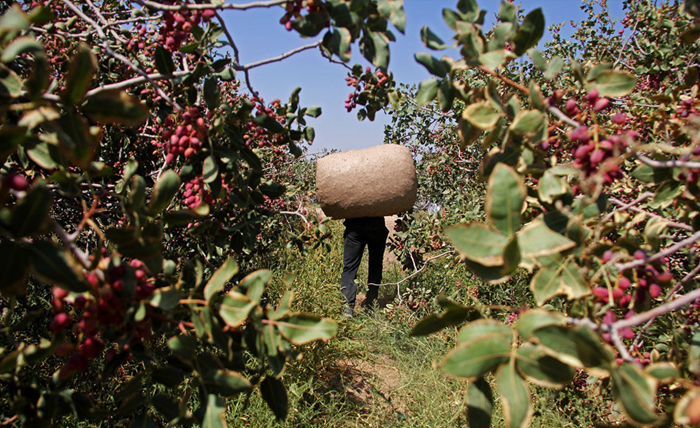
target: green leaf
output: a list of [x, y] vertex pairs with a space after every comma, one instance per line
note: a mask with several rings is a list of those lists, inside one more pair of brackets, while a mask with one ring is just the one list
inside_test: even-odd
[[547, 103], [543, 95], [539, 85], [533, 80], [531, 80], [528, 86], [529, 90], [529, 98], [532, 106], [538, 110], [543, 112], [547, 110]]
[[252, 388], [250, 381], [240, 374], [231, 370], [222, 369], [206, 372], [202, 379], [209, 390], [221, 396], [228, 397], [244, 392], [249, 392]]
[[53, 199], [51, 193], [43, 180], [38, 180], [24, 198], [20, 199], [11, 214], [9, 224], [9, 229], [14, 237], [19, 238], [31, 236], [47, 229], [48, 225], [48, 218], [52, 207]]
[[520, 377], [515, 368], [515, 364], [511, 363], [503, 366], [496, 372], [496, 385], [502, 402], [505, 421], [505, 425], [510, 428], [520, 428], [528, 426], [534, 412], [533, 408], [530, 401], [530, 394], [529, 389], [525, 381]]
[[541, 9], [537, 8], [532, 11], [525, 17], [513, 40], [514, 50], [515, 54], [519, 56], [522, 55], [531, 48], [535, 47], [544, 33], [545, 23], [544, 16]]
[[351, 57], [351, 51], [352, 37], [350, 32], [347, 28], [337, 27], [335, 30], [327, 32], [324, 36], [323, 41], [323, 46], [329, 50], [330, 52], [335, 54], [344, 62], [350, 61]]
[[152, 373], [152, 380], [156, 382], [164, 385], [170, 388], [174, 388], [184, 381], [184, 373], [180, 368], [173, 366], [167, 365], [169, 366], [155, 368]]
[[550, 204], [554, 203], [554, 200], [567, 193], [568, 189], [566, 182], [562, 177], [554, 174], [549, 170], [546, 170], [540, 179], [538, 185], [538, 193], [539, 199], [543, 202]]
[[568, 238], [550, 229], [541, 218], [537, 218], [523, 227], [517, 234], [519, 239], [520, 250], [523, 256], [531, 257], [535, 257], [560, 253], [573, 247], [577, 244]]
[[202, 167], [202, 176], [205, 183], [211, 183], [219, 180], [219, 171], [218, 164], [216, 159], [213, 155], [209, 155], [205, 160]]
[[172, 210], [168, 211], [164, 214], [164, 220], [168, 226], [174, 226], [185, 225], [208, 215], [210, 211], [210, 207], [206, 204], [203, 204], [195, 208], [189, 209]]
[[534, 49], [530, 49], [526, 52], [530, 57], [533, 63], [539, 70], [544, 71], [547, 69], [547, 65], [542, 53]]
[[34, 240], [29, 247], [32, 253], [32, 262], [34, 273], [44, 281], [50, 284], [56, 284], [69, 291], [78, 292], [90, 291], [90, 287], [85, 281], [82, 275], [82, 268], [67, 250], [60, 249], [53, 244], [49, 242], [41, 240]]
[[497, 110], [489, 101], [481, 101], [469, 105], [462, 113], [462, 119], [466, 120], [473, 126], [478, 129], [483, 131], [492, 129], [503, 115], [501, 111]]
[[204, 80], [203, 91], [204, 99], [206, 104], [210, 111], [215, 111], [220, 105], [220, 91], [217, 80], [214, 76], [209, 76]]
[[[514, 236], [520, 227], [521, 219], [521, 213], [525, 199], [526, 191], [522, 180], [518, 173], [511, 167], [503, 163], [498, 163], [494, 168], [489, 178], [486, 194], [485, 210], [489, 221], [501, 232], [510, 238]], [[478, 260], [473, 260], [482, 263], [484, 263]]]
[[370, 31], [368, 36], [363, 37], [360, 42], [360, 50], [364, 57], [377, 67], [385, 71], [388, 67], [390, 57], [389, 46], [388, 47], [389, 40], [387, 36], [383, 33], [375, 31]]
[[535, 331], [541, 327], [550, 326], [563, 326], [567, 320], [562, 313], [558, 312], [549, 311], [541, 309], [535, 309], [533, 310], [528, 310], [520, 315], [515, 326], [518, 333], [524, 340], [530, 340], [533, 336]]
[[30, 21], [25, 13], [21, 8], [18, 3], [13, 3], [11, 7], [6, 10], [0, 18], [0, 37], [4, 38], [8, 35], [12, 36], [19, 31], [28, 30], [30, 25]]
[[690, 413], [697, 416], [697, 405], [700, 400], [700, 388], [696, 387], [691, 387], [685, 394], [676, 404], [673, 417], [676, 424], [683, 425], [690, 425], [698, 422], [696, 417], [691, 418]]
[[11, 62], [24, 53], [38, 53], [42, 55], [45, 53], [44, 46], [33, 37], [24, 36], [26, 37], [19, 37], [6, 46], [0, 58], [1, 62], [7, 63]]
[[473, 223], [468, 225], [460, 225], [451, 228], [446, 231], [447, 236], [454, 245], [461, 256], [484, 266], [489, 267], [502, 266], [504, 263], [503, 255], [506, 246], [509, 242], [508, 237], [499, 231], [484, 223]]
[[137, 127], [144, 123], [149, 117], [149, 111], [147, 107], [141, 103], [139, 99], [122, 90], [103, 90], [90, 96], [81, 108], [90, 118], [98, 122], [112, 124], [119, 124], [131, 127]]
[[493, 409], [493, 395], [489, 384], [483, 377], [469, 383], [467, 391], [467, 416], [468, 426], [472, 428], [487, 428], [491, 426], [491, 421]]
[[504, 65], [516, 57], [512, 52], [506, 49], [499, 49], [479, 54], [478, 58], [478, 62], [490, 69], [495, 70]]
[[510, 342], [504, 339], [502, 334], [493, 333], [491, 334], [483, 335], [473, 340], [462, 343], [446, 355], [440, 365], [442, 371], [457, 377], [471, 379], [475, 379], [480, 377], [504, 363], [508, 361], [510, 357]]
[[658, 418], [655, 412], [656, 406], [656, 379], [649, 375], [644, 373], [636, 364], [624, 362], [619, 366], [612, 369], [611, 374], [613, 382], [613, 393], [619, 403], [622, 407], [629, 418], [637, 424], [644, 425], [654, 424]]
[[30, 266], [31, 254], [28, 249], [11, 241], [0, 242], [0, 290], [4, 294], [12, 295], [16, 285], [25, 279], [28, 270]]
[[222, 398], [215, 394], [207, 394], [207, 400], [206, 409], [202, 423], [202, 428], [224, 428], [228, 426], [225, 419], [226, 403]]
[[280, 300], [276, 309], [272, 317], [272, 320], [279, 320], [285, 317], [289, 314], [291, 302], [293, 301], [294, 292], [290, 290], [287, 290]]
[[318, 106], [311, 106], [306, 109], [305, 115], [310, 117], [315, 118], [319, 117], [322, 113], [322, 108]]
[[506, 22], [517, 23], [518, 17], [518, 7], [514, 4], [508, 1], [502, 0], [500, 5], [499, 14], [501, 21]]
[[448, 112], [452, 107], [456, 92], [451, 80], [447, 79], [443, 79], [440, 85], [439, 90], [438, 97], [440, 108], [443, 112]]
[[328, 318], [322, 318], [315, 315], [303, 313], [299, 313], [276, 322], [277, 326], [281, 334], [288, 340], [294, 344], [301, 345], [313, 341], [320, 340], [325, 341], [331, 339], [337, 332], [338, 327], [336, 322]]
[[0, 65], [0, 96], [14, 98], [19, 97], [21, 93], [22, 85], [22, 81], [18, 75], [12, 70], [1, 64]]
[[225, 323], [230, 327], [236, 328], [243, 324], [251, 312], [257, 305], [257, 304], [244, 295], [235, 291], [230, 291], [222, 299], [219, 309], [219, 314]]
[[438, 92], [439, 81], [434, 78], [430, 78], [421, 82], [420, 86], [415, 98], [416, 104], [421, 107], [431, 102], [437, 96]]
[[609, 349], [600, 343], [600, 339], [586, 326], [570, 327], [555, 325], [548, 325], [535, 330], [534, 335], [548, 354], [571, 366], [588, 369], [595, 375], [605, 376], [608, 372], [615, 355]]
[[214, 295], [223, 290], [226, 284], [239, 270], [238, 262], [232, 257], [228, 257], [220, 267], [214, 273], [205, 286], [204, 291], [204, 297], [208, 302]]
[[183, 296], [183, 292], [178, 289], [170, 287], [163, 287], [155, 290], [149, 300], [150, 305], [167, 311], [171, 310], [178, 306], [180, 300]]
[[475, 340], [483, 336], [495, 334], [501, 335], [503, 340], [510, 343], [512, 336], [512, 329], [508, 326], [498, 321], [491, 319], [482, 319], [470, 323], [461, 328], [457, 337], [457, 343], [462, 343]]
[[87, 91], [98, 69], [97, 60], [90, 46], [82, 42], [78, 47], [77, 51], [71, 60], [66, 77], [65, 89], [62, 95], [63, 102], [67, 104], [77, 104], [83, 97]]
[[186, 360], [190, 360], [193, 358], [200, 346], [198, 341], [195, 337], [182, 335], [180, 336], [174, 336], [169, 339], [167, 343], [168, 348], [173, 352], [181, 357]]
[[178, 191], [180, 186], [180, 179], [178, 175], [175, 171], [169, 169], [163, 172], [154, 186], [154, 191], [150, 201], [149, 209], [148, 210], [150, 215], [155, 215], [167, 208]]
[[310, 126], [308, 126], [304, 128], [304, 137], [309, 143], [313, 143], [315, 139], [316, 134], [314, 128]]
[[685, 0], [683, 4], [683, 11], [694, 17], [700, 17], [700, 0]]
[[448, 46], [435, 34], [426, 26], [421, 27], [421, 39], [424, 45], [428, 48], [434, 50], [445, 50]]
[[265, 114], [259, 114], [252, 119], [253, 122], [258, 125], [263, 127], [268, 130], [274, 133], [283, 133], [285, 130], [284, 126], [280, 124], [277, 120], [272, 117]]
[[594, 81], [589, 83], [587, 86], [587, 90], [597, 89], [600, 96], [607, 97], [622, 97], [632, 91], [636, 85], [637, 79], [631, 74], [627, 72], [613, 69], [608, 69], [600, 72]]
[[564, 65], [564, 60], [558, 56], [554, 56], [548, 64], [544, 74], [545, 79], [550, 81], [560, 73]]
[[441, 77], [445, 76], [450, 70], [449, 64], [443, 61], [439, 60], [428, 53], [424, 52], [420, 52], [415, 54], [415, 60], [419, 63], [423, 65], [430, 73], [436, 76]]
[[572, 381], [577, 372], [572, 367], [544, 353], [543, 349], [531, 344], [526, 344], [517, 350], [516, 361], [516, 365], [519, 372], [527, 379], [531, 382], [539, 386], [550, 388], [560, 389]]
[[672, 178], [673, 174], [673, 170], [670, 168], [654, 168], [645, 164], [641, 164], [636, 167], [631, 173], [632, 176], [641, 181], [645, 183], [660, 183], [668, 179]]
[[425, 336], [438, 331], [446, 327], [457, 325], [479, 314], [478, 311], [471, 307], [465, 307], [458, 305], [454, 306], [449, 308], [441, 314], [431, 314], [422, 319], [420, 322], [413, 327], [410, 333], [411, 336]]
[[162, 74], [167, 75], [171, 75], [175, 70], [175, 66], [172, 57], [171, 53], [159, 45], [156, 45], [155, 50], [155, 62], [157, 70]]
[[547, 119], [544, 113], [538, 110], [523, 110], [516, 115], [509, 129], [513, 133], [530, 138], [534, 142], [538, 142], [546, 138], [547, 134]]
[[216, 74], [222, 81], [227, 82], [232, 81], [236, 79], [236, 72], [234, 68], [232, 67], [225, 67], [222, 71]]
[[673, 382], [677, 378], [681, 376], [678, 367], [674, 363], [666, 362], [655, 362], [657, 363], [652, 363], [644, 367], [644, 372], [650, 375], [654, 378], [661, 382]]
[[288, 399], [286, 389], [280, 380], [274, 377], [266, 377], [260, 384], [260, 391], [263, 398], [275, 415], [278, 421], [283, 421], [286, 419], [288, 411]]
[[258, 304], [266, 287], [270, 284], [273, 275], [271, 270], [266, 269], [260, 269], [248, 275], [239, 282], [238, 287], [239, 289], [246, 292], [247, 297]]
[[151, 403], [158, 412], [169, 422], [176, 418], [179, 414], [178, 402], [173, 399], [162, 393], [158, 393], [151, 399]]

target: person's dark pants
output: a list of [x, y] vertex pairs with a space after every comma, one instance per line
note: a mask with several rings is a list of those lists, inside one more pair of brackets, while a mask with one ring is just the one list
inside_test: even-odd
[[[387, 236], [389, 232], [384, 225], [380, 228], [347, 228], [344, 234], [344, 254], [343, 258], [344, 266], [341, 276], [341, 290], [346, 299], [347, 306], [354, 309], [356, 301], [357, 285], [355, 281], [365, 247], [367, 245], [369, 254], [368, 265], [368, 284], [380, 284], [382, 280], [383, 259]], [[370, 285], [366, 297], [368, 302], [372, 302], [377, 298], [379, 287]]]

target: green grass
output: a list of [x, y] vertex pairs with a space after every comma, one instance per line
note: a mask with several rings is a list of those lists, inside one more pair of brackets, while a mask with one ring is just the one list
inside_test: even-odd
[[[250, 396], [230, 399], [227, 416], [231, 426], [264, 427], [467, 427], [466, 381], [453, 378], [440, 371], [437, 365], [455, 345], [456, 327], [425, 337], [410, 337], [411, 328], [427, 313], [436, 309], [434, 298], [440, 291], [462, 304], [478, 302], [493, 306], [488, 314], [504, 321], [517, 308], [534, 305], [528, 286], [527, 274], [517, 275], [515, 281], [491, 287], [478, 281], [460, 265], [452, 265], [447, 260], [434, 263], [414, 278], [401, 284], [402, 305], [398, 304], [397, 286], [382, 287], [379, 301], [388, 307], [378, 308], [371, 317], [359, 309], [352, 319], [342, 318], [343, 300], [339, 287], [342, 259], [342, 223], [330, 222], [335, 237], [330, 241], [330, 252], [319, 249], [302, 256], [295, 250], [286, 249], [273, 256], [275, 279], [268, 292], [272, 302], [289, 289], [295, 293], [294, 310], [313, 313], [338, 320], [340, 333], [330, 341], [302, 347], [303, 357], [289, 364], [282, 378], [289, 399], [289, 413], [285, 422], [278, 422], [257, 391]], [[616, 421], [611, 412], [610, 397], [602, 396], [590, 387], [568, 387], [560, 391], [541, 388], [530, 385], [534, 410], [531, 427], [592, 427], [603, 421], [610, 423]], [[390, 264], [384, 269], [383, 282], [397, 282], [409, 275], [397, 264]], [[492, 427], [506, 427], [498, 399], [495, 404]], [[415, 311], [405, 305], [411, 295], [430, 302]], [[359, 294], [365, 293], [366, 255], [357, 277], [360, 281]]]

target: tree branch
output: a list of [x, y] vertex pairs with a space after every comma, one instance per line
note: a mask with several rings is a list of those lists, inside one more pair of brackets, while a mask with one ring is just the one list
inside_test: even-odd
[[212, 3], [204, 4], [191, 4], [167, 5], [148, 0], [134, 0], [134, 2], [142, 6], [157, 10], [168, 11], [191, 10], [216, 9], [221, 10], [231, 9], [234, 10], [244, 10], [256, 8], [268, 8], [285, 4], [288, 0], [278, 0], [258, 1], [242, 4], [216, 4]]
[[246, 65], [234, 67], [237, 71], [247, 71], [254, 68], [271, 63], [279, 62], [289, 57], [306, 50], [313, 49], [321, 45], [322, 41], [318, 40], [316, 42], [296, 48], [276, 57], [266, 59], [262, 60], [252, 63]]
[[671, 168], [678, 167], [696, 169], [700, 169], [700, 162], [694, 161], [673, 160], [663, 161], [657, 161], [639, 153], [636, 154], [637, 159], [646, 165], [656, 168]]
[[619, 263], [615, 265], [618, 271], [621, 272], [634, 268], [645, 265], [649, 263], [663, 258], [674, 253], [684, 247], [694, 243], [700, 239], [700, 232], [697, 232], [685, 239], [680, 241], [669, 247], [644, 259], [636, 260], [623, 264]]

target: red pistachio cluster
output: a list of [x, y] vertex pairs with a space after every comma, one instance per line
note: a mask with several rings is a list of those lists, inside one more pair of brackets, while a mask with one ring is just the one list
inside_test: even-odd
[[192, 27], [200, 24], [200, 22], [207, 22], [216, 15], [214, 9], [194, 10], [185, 10], [176, 11], [164, 11], [163, 16], [164, 25], [160, 27], [158, 42], [167, 49], [171, 51], [177, 51], [185, 40], [189, 37], [192, 31]]
[[352, 111], [358, 104], [365, 105], [374, 95], [378, 91], [389, 85], [392, 81], [391, 76], [386, 74], [380, 70], [376, 70], [373, 74], [370, 67], [366, 67], [365, 72], [361, 75], [361, 71], [353, 70], [345, 79], [348, 86], [354, 87], [354, 91], [349, 94], [345, 101], [345, 107], [348, 112]]
[[[69, 358], [59, 371], [59, 376], [65, 379], [77, 371], [84, 370], [90, 361], [99, 357], [104, 349], [102, 337], [106, 334], [112, 337], [128, 337], [131, 344], [151, 337], [150, 323], [147, 314], [143, 319], [126, 322], [129, 308], [149, 298], [155, 290], [154, 279], [147, 274], [143, 262], [135, 259], [126, 264], [112, 265], [110, 259], [105, 259], [99, 264], [105, 268], [88, 273], [86, 277], [92, 288], [90, 292], [71, 297], [63, 288], [53, 287], [53, 305], [55, 314], [48, 329], [53, 333], [70, 332], [77, 340], [77, 345], [67, 342], [60, 344], [56, 350], [56, 356]], [[128, 350], [128, 343], [121, 347]]]
[[160, 131], [160, 138], [152, 139], [152, 144], [164, 150], [166, 154], [166, 163], [170, 164], [181, 154], [186, 158], [190, 158], [196, 154], [201, 148], [208, 135], [209, 125], [202, 115], [202, 110], [198, 107], [191, 107], [180, 117], [179, 124], [175, 126], [175, 119], [171, 117], [166, 118], [160, 129], [152, 129], [156, 133]]
[[183, 197], [183, 203], [190, 208], [198, 208], [202, 203], [206, 204], [210, 204], [214, 201], [214, 197], [210, 189], [207, 188], [202, 177], [198, 177], [193, 179], [185, 184], [185, 191]]

